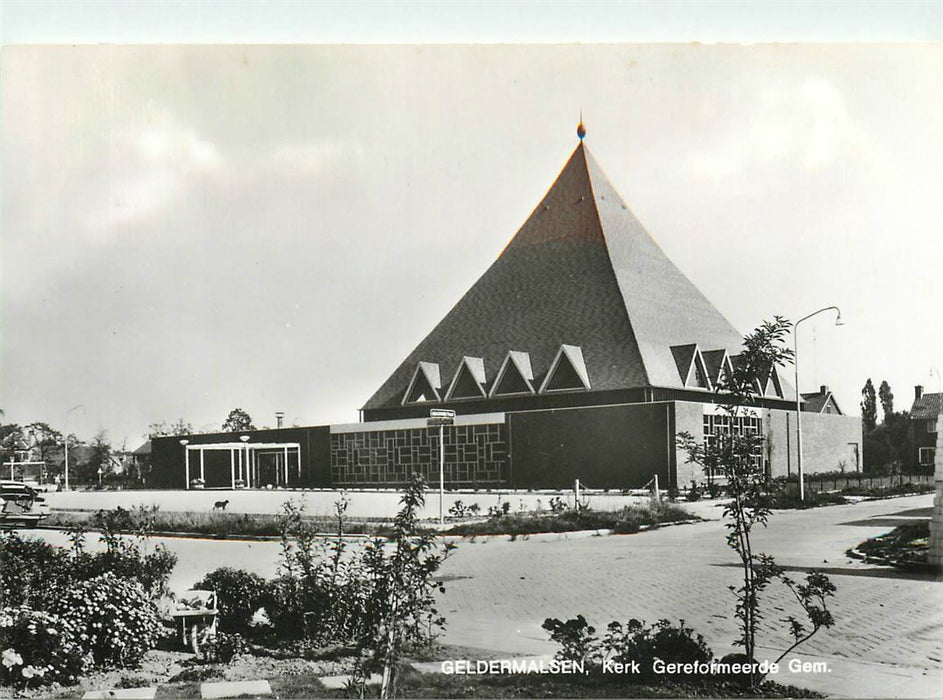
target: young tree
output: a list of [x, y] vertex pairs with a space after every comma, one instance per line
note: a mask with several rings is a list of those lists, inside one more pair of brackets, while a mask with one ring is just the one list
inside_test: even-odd
[[[725, 476], [731, 501], [725, 505], [723, 513], [728, 531], [727, 541], [740, 560], [741, 585], [729, 587], [736, 597], [735, 614], [741, 632], [736, 644], [743, 647], [745, 656], [751, 662], [755, 659], [757, 630], [763, 615], [758, 596], [776, 579], [792, 592], [804, 612], [811, 629], [790, 614], [784, 621], [789, 623], [794, 644], [779, 657], [778, 661], [822, 628], [834, 624], [825, 600], [836, 590], [826, 576], [815, 572], [808, 573], [805, 583], [798, 584], [786, 575], [771, 556], [753, 551], [752, 532], [756, 525], [766, 526], [771, 513], [772, 485], [760, 462], [763, 449], [764, 435], [746, 430], [741, 419], [748, 414], [748, 406], [756, 401], [761, 378], [768, 375], [770, 368], [793, 361], [793, 352], [784, 345], [784, 340], [792, 324], [778, 316], [744, 337], [744, 351], [734, 359], [732, 372], [725, 376], [717, 390], [718, 400], [727, 416], [727, 430], [699, 442], [687, 432], [678, 436], [691, 461]], [[761, 678], [755, 672], [748, 675], [752, 686]]]
[[888, 423], [893, 413], [893, 404], [894, 396], [889, 385], [886, 380], [883, 380], [879, 388], [879, 392], [878, 393], [883, 412], [883, 419], [885, 423]]
[[111, 466], [111, 459], [112, 447], [108, 440], [106, 431], [100, 430], [95, 436], [91, 444], [91, 454], [89, 460], [82, 465], [77, 465], [78, 476], [87, 482], [97, 481], [100, 469], [103, 473], [110, 470]]
[[874, 387], [871, 378], [868, 378], [861, 392], [862, 396], [861, 407], [863, 432], [865, 436], [869, 435], [875, 429], [877, 420], [876, 403], [876, 396]]
[[252, 424], [252, 420], [247, 412], [240, 408], [234, 408], [229, 414], [226, 420], [222, 425], [222, 432], [234, 432], [251, 430], [255, 430], [255, 426]]

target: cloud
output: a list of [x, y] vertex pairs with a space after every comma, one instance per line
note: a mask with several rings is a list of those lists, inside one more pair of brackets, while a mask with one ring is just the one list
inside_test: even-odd
[[740, 120], [730, 122], [727, 136], [713, 141], [719, 145], [688, 154], [683, 164], [685, 175], [696, 180], [716, 180], [742, 176], [758, 169], [777, 168], [800, 169], [807, 173], [814, 173], [850, 160], [866, 165], [871, 155], [871, 141], [866, 132], [852, 117], [842, 93], [832, 84], [824, 79], [812, 78], [793, 85], [763, 88], [754, 95], [751, 106]]
[[142, 222], [174, 204], [187, 191], [194, 180], [211, 176], [226, 167], [226, 161], [215, 143], [189, 126], [180, 123], [171, 115], [165, 113], [143, 128], [133, 124], [118, 130], [111, 140], [107, 160], [110, 166], [93, 181], [93, 190], [89, 199], [91, 206], [84, 219], [85, 226], [98, 238], [107, 240], [113, 228]]

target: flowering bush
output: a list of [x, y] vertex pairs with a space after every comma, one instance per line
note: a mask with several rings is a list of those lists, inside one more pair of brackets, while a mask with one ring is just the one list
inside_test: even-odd
[[56, 682], [73, 683], [85, 666], [85, 660], [81, 649], [69, 624], [57, 616], [24, 608], [3, 608], [0, 612], [0, 684], [23, 688]]
[[156, 607], [138, 582], [109, 572], [77, 584], [71, 590], [65, 591], [56, 603], [56, 612], [75, 629], [82, 649], [91, 654], [96, 666], [136, 666], [147, 651], [155, 647], [164, 630]]
[[15, 533], [0, 533], [0, 561], [4, 562], [0, 570], [0, 598], [6, 606], [24, 606], [37, 610], [52, 610], [65, 591], [72, 589], [76, 583], [109, 572], [124, 577], [140, 581], [152, 598], [158, 598], [163, 593], [177, 560], [176, 555], [159, 545], [147, 552], [143, 546], [143, 538], [127, 538], [105, 530], [102, 537], [107, 549], [93, 554], [84, 550], [85, 531], [71, 533], [72, 546], [71, 551], [54, 546], [42, 540], [24, 539]]
[[57, 591], [69, 577], [69, 560], [68, 553], [41, 540], [24, 539], [16, 533], [0, 533], [0, 600], [4, 606], [11, 607], [23, 606], [32, 609], [47, 609], [51, 601], [55, 599]]

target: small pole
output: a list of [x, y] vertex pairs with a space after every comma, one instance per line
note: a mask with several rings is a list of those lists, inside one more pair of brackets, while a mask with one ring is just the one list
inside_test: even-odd
[[440, 422], [439, 429], [440, 477], [439, 496], [439, 521], [440, 525], [444, 525], [444, 466], [445, 462], [444, 443], [444, 424]]
[[575, 509], [578, 510], [580, 506], [580, 482], [578, 478], [575, 481]]
[[656, 501], [659, 497], [659, 480], [657, 472], [654, 476], [654, 494]]

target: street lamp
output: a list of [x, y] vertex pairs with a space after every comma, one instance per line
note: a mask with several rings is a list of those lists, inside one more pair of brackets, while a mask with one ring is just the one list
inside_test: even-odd
[[64, 490], [69, 492], [69, 475], [68, 452], [68, 423], [69, 415], [74, 411], [80, 408], [84, 409], [84, 405], [80, 404], [73, 407], [68, 410], [65, 416], [64, 423]]
[[842, 325], [840, 309], [836, 306], [829, 306], [818, 310], [796, 321], [793, 327], [795, 380], [797, 424], [797, 462], [799, 482], [799, 492], [800, 500], [804, 500], [804, 476], [802, 464], [801, 399], [801, 394], [799, 388], [799, 365], [798, 342], [798, 328], [799, 324], [825, 311], [834, 310], [837, 314], [835, 325]]

